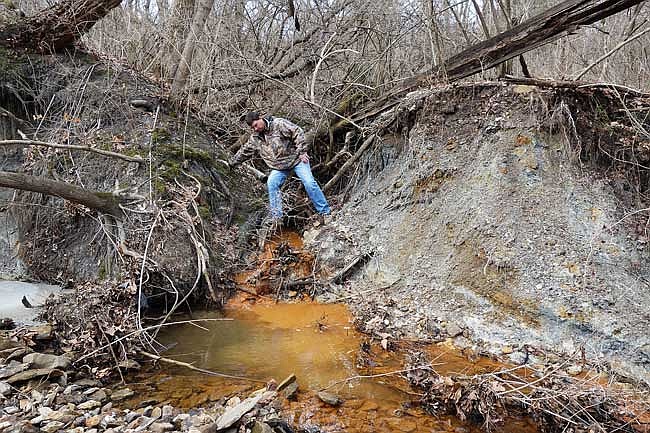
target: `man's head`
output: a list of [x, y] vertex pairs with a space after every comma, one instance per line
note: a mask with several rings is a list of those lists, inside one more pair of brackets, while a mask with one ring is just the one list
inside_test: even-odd
[[263, 118], [261, 118], [257, 112], [248, 112], [245, 117], [246, 122], [254, 131], [258, 133], [263, 132], [266, 128], [266, 123]]

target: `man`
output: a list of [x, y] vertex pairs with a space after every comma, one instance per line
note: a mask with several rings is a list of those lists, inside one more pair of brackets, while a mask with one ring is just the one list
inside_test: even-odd
[[280, 188], [292, 171], [299, 177], [303, 184], [307, 193], [320, 217], [320, 221], [324, 222], [324, 216], [330, 214], [330, 207], [321, 189], [312, 174], [307, 153], [308, 147], [303, 129], [286, 119], [273, 117], [269, 115], [262, 117], [256, 112], [248, 112], [245, 118], [246, 123], [254, 130], [247, 143], [243, 145], [229, 163], [232, 168], [251, 158], [255, 153], [259, 153], [264, 161], [272, 170], [267, 179], [271, 216], [275, 219], [281, 219], [283, 215]]

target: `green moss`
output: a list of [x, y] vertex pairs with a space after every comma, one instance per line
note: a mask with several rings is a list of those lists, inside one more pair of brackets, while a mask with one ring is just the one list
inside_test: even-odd
[[336, 109], [336, 113], [341, 114], [345, 114], [353, 111], [357, 104], [362, 101], [363, 95], [359, 92], [355, 92], [343, 98], [338, 104]]
[[105, 280], [107, 276], [107, 268], [105, 262], [102, 260], [98, 268], [98, 279], [101, 280]]
[[167, 191], [166, 183], [159, 177], [155, 177], [152, 181], [152, 187], [155, 192], [159, 195], [164, 195]]
[[207, 206], [199, 206], [198, 209], [199, 216], [204, 220], [210, 219], [210, 218], [212, 214], [210, 208]]
[[151, 134], [151, 140], [154, 145], [158, 144], [167, 143], [170, 141], [171, 136], [169, 132], [164, 128], [158, 128], [154, 129]]

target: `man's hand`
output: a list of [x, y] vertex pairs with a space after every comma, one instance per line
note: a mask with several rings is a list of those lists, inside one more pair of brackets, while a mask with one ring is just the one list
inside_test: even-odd
[[307, 153], [301, 153], [299, 156], [300, 161], [303, 163], [309, 163], [309, 157]]

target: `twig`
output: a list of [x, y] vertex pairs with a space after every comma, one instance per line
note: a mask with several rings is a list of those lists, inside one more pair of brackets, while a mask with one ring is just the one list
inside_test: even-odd
[[363, 379], [383, 377], [401, 374], [426, 368], [429, 368], [435, 365], [444, 365], [442, 364], [436, 364], [428, 363], [428, 364], [410, 368], [383, 373], [371, 375], [359, 375], [348, 377], [342, 380], [336, 381], [318, 391], [323, 391], [331, 388], [339, 384], [348, 382], [359, 379]]
[[22, 145], [39, 146], [64, 149], [86, 151], [117, 158], [132, 162], [141, 163], [145, 161], [142, 157], [138, 156], [133, 157], [114, 152], [93, 148], [88, 146], [72, 145], [66, 145], [48, 142], [33, 140], [0, 140], [0, 145]]
[[620, 43], [615, 47], [595, 61], [576, 75], [573, 79], [577, 81], [593, 68], [601, 62], [609, 57], [623, 47], [629, 43], [650, 32], [650, 28], [648, 28], [643, 31], [635, 35]]
[[137, 352], [144, 356], [158, 361], [180, 366], [208, 375], [240, 380], [248, 381], [258, 383], [267, 383], [263, 380], [249, 378], [238, 376], [215, 372], [208, 370], [196, 367], [188, 363], [182, 362], [152, 354], [141, 350]]

